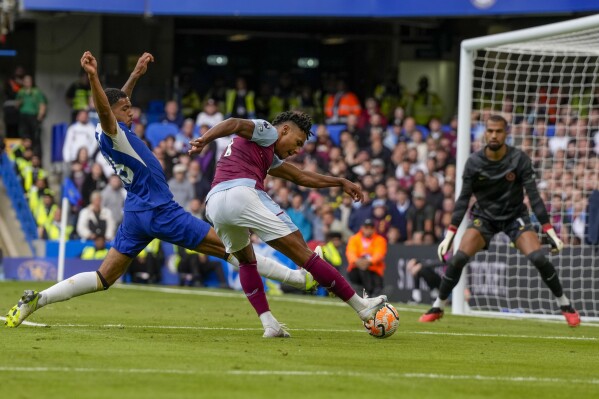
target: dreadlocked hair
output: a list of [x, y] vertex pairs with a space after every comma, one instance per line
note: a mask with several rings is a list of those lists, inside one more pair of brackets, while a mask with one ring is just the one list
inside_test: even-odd
[[308, 139], [312, 134], [311, 130], [312, 124], [312, 120], [311, 116], [306, 113], [299, 111], [286, 111], [277, 115], [272, 122], [272, 126], [276, 126], [286, 122], [292, 122], [298, 126], [306, 135]]
[[104, 91], [107, 97], [109, 104], [111, 107], [116, 103], [122, 98], [126, 98], [127, 94], [121, 90], [116, 88], [108, 88], [104, 90]]

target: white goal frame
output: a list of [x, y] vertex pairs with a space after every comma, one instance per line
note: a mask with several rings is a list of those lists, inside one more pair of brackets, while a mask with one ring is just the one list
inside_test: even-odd
[[[459, 78], [458, 120], [457, 154], [456, 159], [456, 201], [459, 196], [462, 186], [462, 176], [467, 158], [471, 153], [471, 115], [473, 108], [474, 59], [476, 51], [508, 44], [535, 40], [558, 35], [571, 33], [599, 27], [599, 14], [590, 16], [537, 27], [465, 40], [461, 44]], [[460, 281], [453, 291], [452, 296], [452, 314], [474, 314], [479, 313], [470, 310], [465, 300], [464, 294], [466, 273], [462, 273]], [[457, 249], [468, 222], [465, 216], [455, 237], [453, 248]], [[556, 318], [559, 316], [543, 315], [527, 315], [533, 317]], [[500, 312], [492, 312], [495, 315], [515, 316], [512, 314], [504, 314]], [[582, 318], [589, 320], [597, 321], [597, 318]], [[480, 314], [487, 314], [491, 312], [482, 312]]]

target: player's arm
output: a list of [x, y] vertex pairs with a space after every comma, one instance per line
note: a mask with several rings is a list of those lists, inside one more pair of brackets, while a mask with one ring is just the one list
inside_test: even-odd
[[192, 148], [187, 152], [191, 155], [202, 153], [203, 148], [211, 142], [219, 138], [236, 134], [251, 141], [256, 124], [251, 120], [236, 118], [229, 118], [217, 124], [211, 128], [201, 137], [190, 142]]
[[554, 253], [558, 252], [562, 249], [564, 245], [561, 239], [557, 235], [553, 227], [550, 222], [550, 219], [543, 200], [539, 194], [535, 178], [535, 174], [529, 156], [524, 156], [520, 166], [522, 169], [520, 173], [522, 177], [522, 183], [527, 195], [529, 199], [530, 205], [537, 218], [541, 224], [543, 232], [547, 234], [548, 239]]
[[131, 98], [132, 92], [139, 78], [145, 74], [149, 63], [154, 62], [154, 58], [152, 54], [145, 52], [138, 60], [136, 65], [130, 76], [127, 81], [124, 85], [121, 90], [126, 93], [129, 98]]
[[280, 166], [269, 169], [268, 175], [281, 178], [292, 182], [298, 185], [306, 187], [315, 188], [340, 187], [356, 201], [363, 201], [363, 195], [360, 187], [346, 179], [330, 176], [308, 171], [304, 171], [289, 163], [283, 162]]
[[102, 129], [106, 134], [113, 136], [117, 134], [117, 121], [112, 111], [106, 96], [99, 80], [98, 73], [98, 66], [95, 57], [88, 51], [86, 51], [81, 58], [81, 65], [87, 74], [89, 79], [93, 98], [100, 121]]
[[455, 204], [453, 214], [452, 212], [451, 226], [455, 227], [459, 226], [467, 211], [469, 206], [470, 199], [472, 195], [472, 180], [473, 171], [469, 161], [468, 163], [467, 161], [462, 179], [462, 186], [460, 194]]

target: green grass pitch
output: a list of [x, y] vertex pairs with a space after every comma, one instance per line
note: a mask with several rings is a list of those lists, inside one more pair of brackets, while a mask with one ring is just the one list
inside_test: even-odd
[[[0, 386], [2, 398], [319, 398], [585, 398], [599, 398], [599, 327], [587, 324], [573, 330], [562, 323], [528, 320], [513, 320], [450, 316], [431, 324], [419, 324], [416, 319], [425, 308], [395, 304], [401, 314], [399, 331], [389, 339], [378, 340], [367, 335], [355, 313], [337, 299], [291, 295], [270, 298], [271, 309], [277, 318], [288, 325], [292, 339], [263, 339], [261, 325], [249, 303], [241, 293], [231, 291], [122, 286], [45, 307], [27, 321], [50, 327], [23, 325], [16, 329], [0, 328]], [[0, 306], [3, 314], [13, 305], [25, 288], [44, 289], [49, 283], [1, 282], [0, 287]]]

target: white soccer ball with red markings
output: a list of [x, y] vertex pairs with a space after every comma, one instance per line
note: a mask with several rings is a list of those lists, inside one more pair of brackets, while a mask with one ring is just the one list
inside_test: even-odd
[[370, 335], [376, 338], [387, 338], [394, 334], [399, 325], [399, 315], [394, 306], [387, 302], [385, 302], [375, 313], [372, 319], [364, 322], [364, 326]]

